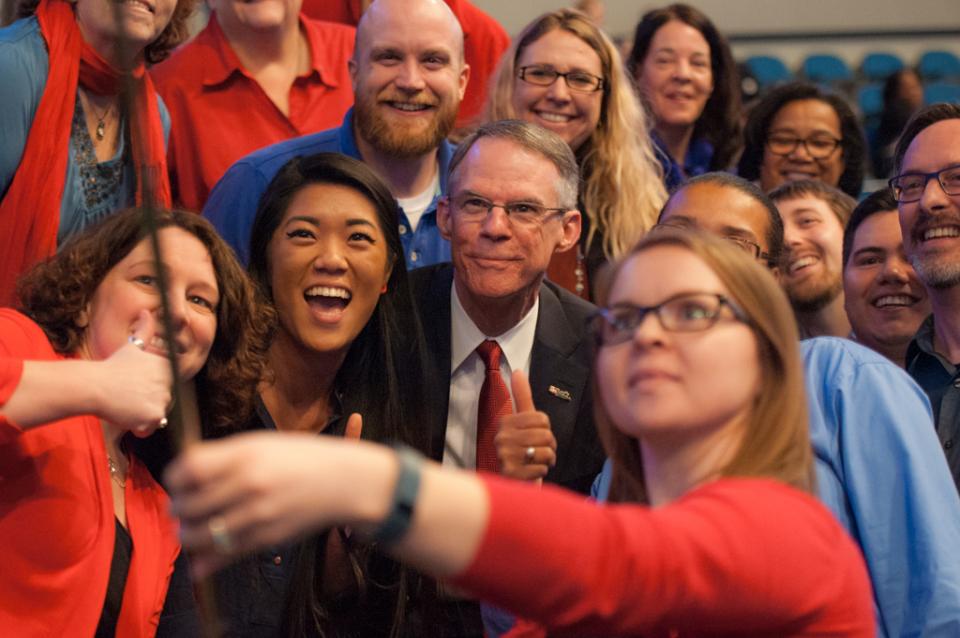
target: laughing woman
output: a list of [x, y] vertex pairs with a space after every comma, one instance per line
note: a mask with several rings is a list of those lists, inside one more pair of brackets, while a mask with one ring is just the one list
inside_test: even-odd
[[[156, 94], [144, 65], [162, 60], [187, 34], [187, 21], [196, 0], [149, 0], [145, 2], [114, 2], [106, 0], [23, 0], [18, 7], [19, 20], [0, 32], [0, 145], [0, 305], [12, 304], [15, 281], [29, 267], [53, 253], [66, 238], [117, 210], [142, 201], [146, 190], [154, 193], [159, 204], [170, 205], [164, 146], [169, 123], [166, 111]], [[121, 77], [126, 70], [133, 73], [132, 113], [127, 113], [121, 102]]]
[[[342, 155], [326, 153], [295, 159], [283, 167], [265, 192], [253, 225], [249, 271], [262, 292], [275, 307], [279, 323], [269, 351], [269, 369], [261, 385], [256, 415], [242, 428], [210, 429], [207, 436], [217, 437], [243, 430], [284, 430], [354, 438], [361, 437], [361, 422], [354, 412], [363, 416], [362, 438], [380, 442], [401, 442], [428, 450], [420, 412], [430, 404], [421, 375], [426, 366], [421, 350], [421, 331], [415, 319], [398, 229], [396, 201], [382, 182], [365, 164]], [[387, 635], [394, 625], [396, 605], [405, 598], [408, 580], [392, 562], [373, 559], [341, 529], [296, 544], [270, 547], [220, 576], [217, 589], [230, 636]]]
[[[876, 636], [870, 586], [860, 552], [830, 513], [811, 495], [813, 472], [797, 334], [790, 306], [774, 278], [749, 255], [719, 238], [665, 232], [646, 237], [614, 271], [607, 308], [595, 317], [597, 425], [613, 464], [612, 505], [598, 505], [551, 486], [541, 488], [488, 475], [453, 471], [385, 447], [291, 436], [249, 436], [192, 449], [167, 475], [183, 525], [183, 542], [198, 551], [198, 570], [211, 570], [231, 557], [211, 541], [210, 516], [238, 540], [234, 553], [312, 528], [342, 523], [391, 545], [394, 554], [422, 571], [446, 578], [488, 601], [545, 625], [551, 635], [654, 636]], [[522, 391], [525, 378], [516, 372], [513, 384]]]

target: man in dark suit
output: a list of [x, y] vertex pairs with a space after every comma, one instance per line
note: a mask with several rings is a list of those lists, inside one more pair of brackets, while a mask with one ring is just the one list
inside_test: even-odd
[[[513, 120], [487, 124], [463, 141], [450, 162], [449, 195], [438, 206], [438, 227], [451, 244], [452, 263], [419, 269], [410, 273], [427, 338], [427, 347], [436, 365], [438, 407], [431, 427], [434, 457], [452, 466], [499, 471], [516, 478], [545, 479], [586, 493], [603, 460], [593, 421], [590, 382], [590, 348], [585, 328], [593, 306], [543, 279], [552, 254], [574, 246], [581, 232], [581, 214], [576, 210], [578, 171], [574, 155], [560, 137], [538, 127]], [[511, 410], [510, 398], [520, 407], [540, 411], [503, 419]], [[533, 407], [528, 404], [525, 380], [510, 376], [518, 370], [529, 376]], [[488, 408], [496, 385], [507, 407]]]

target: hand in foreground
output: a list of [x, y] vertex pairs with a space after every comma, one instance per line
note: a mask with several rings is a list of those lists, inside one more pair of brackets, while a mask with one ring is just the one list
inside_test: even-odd
[[[353, 524], [351, 504], [339, 509], [343, 489], [337, 486], [344, 480], [355, 482], [357, 477], [344, 476], [343, 465], [375, 453], [378, 447], [349, 440], [298, 433], [259, 432], [232, 436], [222, 440], [193, 445], [173, 462], [164, 475], [173, 501], [174, 513], [181, 518], [181, 542], [193, 556], [193, 569], [199, 577], [212, 573], [242, 554], [267, 545], [277, 543], [330, 524]], [[359, 435], [359, 415], [352, 415], [347, 429]], [[389, 457], [392, 453], [385, 447], [379, 454]]]
[[116, 427], [132, 431], [139, 436], [146, 436], [166, 424], [165, 417], [172, 398], [172, 376], [168, 360], [159, 353], [146, 351], [148, 347], [155, 351], [154, 340], [158, 330], [156, 319], [150, 311], [141, 310], [134, 328], [134, 332], [126, 343], [105, 360], [97, 363], [98, 376], [93, 380], [100, 392], [96, 414]]
[[544, 413], [536, 410], [533, 402], [530, 384], [523, 371], [518, 370], [513, 372], [511, 379], [516, 412], [501, 419], [498, 431], [494, 439], [501, 468], [501, 474], [514, 479], [541, 481], [556, 462], [556, 441], [551, 429], [549, 417]]

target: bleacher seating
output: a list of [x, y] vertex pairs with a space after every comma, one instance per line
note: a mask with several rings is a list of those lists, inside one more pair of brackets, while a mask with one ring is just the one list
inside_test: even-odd
[[869, 119], [879, 116], [883, 108], [883, 88], [882, 84], [876, 83], [870, 83], [860, 87], [857, 94], [857, 101], [860, 111], [865, 119]]
[[744, 61], [753, 76], [760, 85], [762, 90], [779, 83], [790, 81], [793, 77], [792, 73], [781, 59], [773, 56], [750, 56]]
[[927, 51], [921, 55], [917, 69], [920, 75], [925, 81], [929, 81], [949, 79], [960, 79], [960, 59], [954, 54], [948, 51]]
[[904, 67], [903, 60], [898, 56], [892, 53], [886, 52], [872, 52], [865, 55], [860, 66], [860, 72], [864, 79], [869, 82], [882, 82], [890, 75]]
[[845, 61], [836, 55], [828, 54], [815, 54], [807, 57], [802, 64], [802, 73], [809, 80], [819, 84], [832, 85], [853, 80], [853, 74]]
[[924, 100], [926, 104], [930, 104], [938, 102], [945, 102], [960, 103], [960, 83], [956, 82], [935, 82], [927, 84], [924, 88]]

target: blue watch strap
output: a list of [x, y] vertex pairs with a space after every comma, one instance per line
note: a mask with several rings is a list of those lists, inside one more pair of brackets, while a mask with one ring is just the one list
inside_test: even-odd
[[375, 542], [382, 544], [390, 544], [396, 542], [404, 536], [411, 523], [420, 486], [422, 457], [418, 452], [406, 446], [401, 446], [396, 447], [396, 453], [399, 464], [399, 472], [389, 513], [374, 532], [372, 537]]

